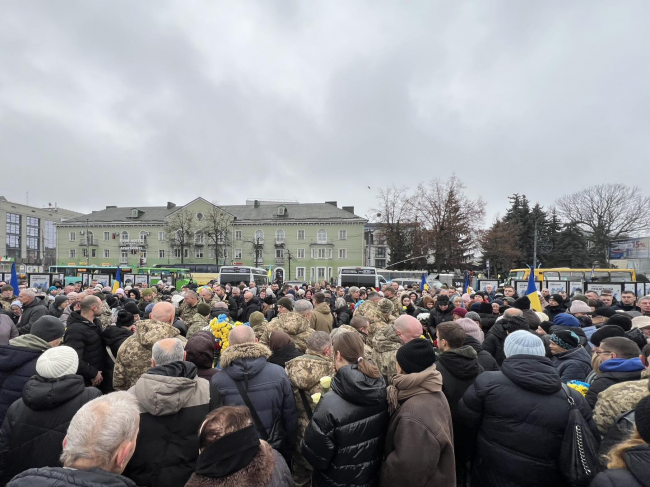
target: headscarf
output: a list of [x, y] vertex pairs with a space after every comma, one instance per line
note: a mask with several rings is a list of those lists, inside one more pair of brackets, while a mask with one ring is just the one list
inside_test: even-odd
[[273, 353], [275, 352], [291, 343], [291, 338], [288, 334], [281, 330], [275, 330], [270, 333], [269, 340], [269, 347]]

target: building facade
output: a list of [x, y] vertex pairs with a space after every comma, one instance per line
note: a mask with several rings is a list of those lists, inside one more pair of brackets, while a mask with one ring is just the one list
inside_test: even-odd
[[336, 202], [306, 204], [250, 200], [246, 205], [216, 206], [201, 197], [183, 206], [177, 206], [172, 203], [158, 207], [110, 207], [58, 223], [57, 228], [57, 261], [58, 265], [135, 266], [149, 267], [188, 264], [197, 264], [197, 272], [210, 272], [215, 266], [236, 264], [270, 268], [274, 279], [314, 281], [335, 279], [340, 266], [361, 266], [364, 262], [364, 226], [366, 220], [354, 214], [354, 207], [338, 208]]
[[1, 255], [6, 258], [14, 259], [18, 264], [25, 265], [29, 267], [47, 267], [55, 263], [56, 257], [56, 224], [68, 219], [78, 217], [81, 213], [63, 209], [55, 206], [42, 209], [8, 201], [5, 197], [0, 196], [0, 218], [5, 224], [0, 227], [0, 240], [4, 246]]
[[381, 269], [385, 268], [390, 257], [390, 249], [381, 231], [382, 224], [376, 223], [367, 223], [364, 228], [365, 254], [366, 261], [365, 265], [369, 267], [375, 267]]

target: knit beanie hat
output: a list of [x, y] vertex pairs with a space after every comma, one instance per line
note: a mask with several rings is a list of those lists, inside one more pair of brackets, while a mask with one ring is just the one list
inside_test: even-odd
[[577, 318], [572, 315], [568, 313], [561, 313], [556, 315], [553, 321], [555, 325], [580, 328], [580, 322]]
[[465, 315], [465, 319], [466, 318], [473, 320], [473, 321], [481, 323], [482, 321], [479, 314], [475, 312], [470, 311]]
[[293, 311], [293, 305], [291, 301], [291, 300], [286, 297], [284, 297], [279, 300], [278, 301], [278, 306], [281, 306], [285, 308], [290, 311]]
[[11, 285], [7, 284], [4, 284], [0, 290], [1, 292], [12, 291], [13, 293], [14, 289]]
[[503, 298], [504, 302], [505, 302], [510, 306], [512, 306], [514, 304], [515, 300], [513, 297], [508, 296]]
[[265, 319], [264, 314], [258, 311], [254, 311], [250, 316], [249, 319], [249, 323], [251, 327], [254, 327], [260, 325], [264, 322]]
[[390, 300], [386, 298], [383, 298], [379, 300], [378, 305], [379, 308], [382, 313], [387, 314], [392, 313], [394, 308], [394, 305], [391, 300]]
[[649, 326], [650, 326], [650, 316], [639, 316], [632, 319], [632, 327], [635, 328], [645, 328]]
[[530, 299], [527, 296], [523, 296], [519, 298], [515, 300], [515, 301], [512, 305], [512, 307], [522, 310], [526, 310], [530, 309], [531, 305]]
[[59, 295], [58, 297], [57, 295], [54, 301], [55, 306], [58, 307], [63, 303], [69, 300], [68, 296], [64, 295]]
[[560, 330], [550, 335], [550, 340], [558, 346], [566, 350], [571, 350], [577, 348], [579, 345], [579, 337], [573, 332], [569, 330]]
[[205, 317], [209, 315], [211, 310], [211, 306], [206, 303], [201, 303], [197, 305], [197, 312], [201, 315]]
[[571, 298], [571, 302], [580, 301], [585, 302], [583, 303], [588, 304], [589, 300], [585, 295], [580, 294], [576, 294]]
[[621, 313], [617, 313], [609, 318], [605, 323], [605, 325], [614, 325], [618, 326], [624, 330], [622, 331], [630, 331], [632, 327], [632, 319], [625, 314]]
[[642, 439], [647, 443], [650, 443], [650, 396], [645, 396], [637, 405], [635, 411], [635, 421], [637, 430]]
[[46, 315], [37, 319], [31, 327], [30, 333], [47, 342], [50, 342], [62, 338], [65, 332], [65, 327], [59, 319], [50, 315]]
[[139, 314], [139, 309], [136, 303], [132, 301], [128, 301], [124, 306], [124, 309], [135, 315], [135, 314]]
[[454, 315], [464, 318], [468, 312], [466, 309], [462, 308], [458, 307], [460, 308], [454, 308], [452, 312], [452, 315]]
[[580, 300], [574, 300], [569, 309], [569, 313], [573, 314], [580, 313], [591, 313], [592, 311], [588, 304]]
[[551, 334], [550, 329], [553, 324], [553, 323], [547, 320], [545, 320], [541, 322], [539, 326], [548, 334]]
[[435, 352], [432, 344], [428, 340], [420, 339], [415, 339], [403, 345], [397, 350], [396, 357], [397, 362], [405, 373], [409, 374], [421, 372], [435, 363], [436, 359]]
[[610, 318], [616, 314], [616, 311], [610, 307], [601, 306], [596, 308], [593, 313], [593, 316], [598, 316]]
[[479, 303], [479, 306], [478, 313], [483, 314], [492, 314], [493, 312], [491, 304], [490, 304], [486, 302], [481, 302], [483, 303]]
[[543, 342], [537, 335], [525, 330], [518, 330], [508, 335], [505, 340], [504, 345], [504, 351], [506, 358], [515, 355], [524, 354], [528, 355], [545, 356], [546, 352]]
[[14, 300], [16, 301], [11, 302], [11, 306], [16, 306], [22, 309], [22, 303], [18, 300]]
[[591, 343], [598, 347], [600, 346], [602, 340], [612, 337], [621, 337], [625, 336], [625, 332], [620, 326], [614, 325], [604, 325], [593, 333], [590, 339]]
[[148, 288], [144, 288], [146, 289], [142, 289], [142, 292], [141, 290], [140, 294], [142, 297], [147, 296], [153, 296], [153, 292]]
[[559, 305], [563, 303], [564, 300], [560, 294], [554, 294], [550, 296], [550, 300], [551, 299], [557, 302]]
[[469, 318], [465, 317], [457, 320], [457, 322], [465, 332], [467, 336], [471, 336], [477, 340], [482, 343], [484, 339], [484, 332], [481, 330], [476, 322]]
[[78, 368], [79, 360], [77, 352], [73, 348], [63, 345], [57, 347], [51, 348], [42, 353], [38, 359], [36, 365], [36, 370], [37, 374], [46, 379], [53, 379], [62, 377], [66, 375], [76, 374]]

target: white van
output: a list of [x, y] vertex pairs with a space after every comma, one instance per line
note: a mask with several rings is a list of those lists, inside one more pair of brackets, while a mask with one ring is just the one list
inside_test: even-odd
[[378, 290], [381, 290], [381, 288], [386, 282], [385, 278], [377, 273], [376, 267], [339, 267], [338, 274], [337, 285], [344, 287], [356, 286], [359, 287], [372, 287]]
[[254, 280], [257, 286], [266, 286], [268, 283], [268, 272], [266, 269], [244, 266], [221, 266], [219, 274], [218, 283], [223, 285], [228, 284], [236, 286], [243, 282], [247, 285]]

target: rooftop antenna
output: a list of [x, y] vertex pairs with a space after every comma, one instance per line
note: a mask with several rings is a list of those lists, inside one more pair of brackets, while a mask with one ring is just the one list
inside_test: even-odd
[[26, 204], [28, 207], [28, 190], [26, 193]]

